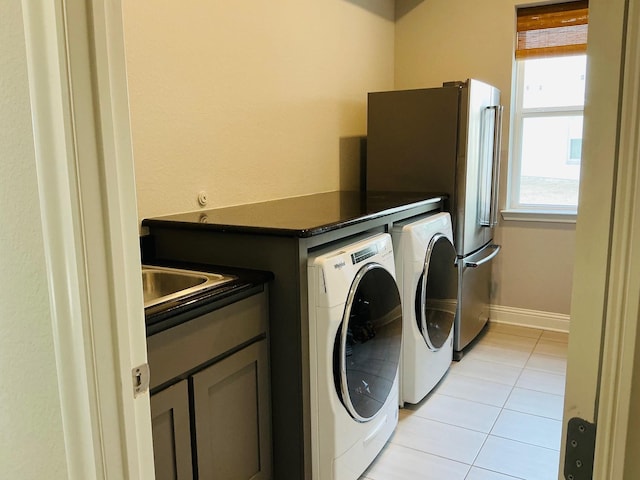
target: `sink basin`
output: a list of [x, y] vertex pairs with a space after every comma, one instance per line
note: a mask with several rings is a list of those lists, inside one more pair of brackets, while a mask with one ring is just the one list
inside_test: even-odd
[[212, 273], [142, 265], [142, 279], [145, 308], [161, 304], [173, 300], [190, 297], [194, 295], [220, 286], [236, 279], [236, 276]]

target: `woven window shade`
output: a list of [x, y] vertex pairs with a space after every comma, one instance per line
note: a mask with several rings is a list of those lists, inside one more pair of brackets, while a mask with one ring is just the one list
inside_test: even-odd
[[542, 6], [521, 8], [517, 8], [517, 43], [515, 55], [517, 59], [544, 57], [586, 53], [588, 26], [588, 1], [583, 0]]

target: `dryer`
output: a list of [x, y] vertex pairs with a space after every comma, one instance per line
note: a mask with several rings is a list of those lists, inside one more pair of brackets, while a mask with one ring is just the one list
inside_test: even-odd
[[312, 461], [313, 480], [356, 480], [371, 463], [394, 431], [398, 421], [398, 369], [401, 353], [402, 331], [402, 311], [400, 294], [395, 278], [395, 268], [391, 236], [387, 233], [355, 238], [348, 243], [336, 244], [310, 254], [308, 262], [309, 337], [310, 390]]
[[396, 270], [403, 306], [403, 349], [400, 373], [400, 406], [406, 402], [414, 404], [420, 402], [437, 384], [447, 371], [452, 361], [453, 352], [454, 322], [457, 313], [458, 277], [450, 214], [443, 213], [415, 218], [395, 224], [392, 231]]

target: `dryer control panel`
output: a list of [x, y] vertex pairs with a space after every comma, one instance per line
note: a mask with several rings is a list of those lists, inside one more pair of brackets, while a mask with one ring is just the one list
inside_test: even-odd
[[354, 265], [363, 261], [379, 253], [378, 246], [375, 244], [371, 246], [351, 254], [351, 260]]

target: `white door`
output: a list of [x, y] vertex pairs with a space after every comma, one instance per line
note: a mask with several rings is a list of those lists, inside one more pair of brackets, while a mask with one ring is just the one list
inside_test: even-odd
[[[596, 425], [593, 479], [638, 479], [640, 463], [637, 453], [640, 394], [637, 389], [640, 384], [640, 360], [636, 359], [640, 294], [640, 194], [640, 27], [640, 0], [592, 0], [590, 4], [589, 37], [583, 157], [572, 304], [564, 417], [563, 456], [573, 460], [566, 466], [576, 472], [587, 465], [589, 459], [576, 454], [575, 447], [565, 441], [567, 421], [575, 416]], [[560, 467], [559, 478], [564, 478], [564, 459]]]
[[400, 357], [402, 340], [402, 311], [400, 294], [395, 279], [388, 270], [378, 263], [372, 262], [361, 267], [351, 285], [346, 303], [341, 325], [336, 336], [334, 348], [334, 381], [338, 395], [350, 415], [359, 422], [371, 421], [383, 408], [392, 390], [397, 374]]
[[443, 234], [436, 234], [430, 241], [426, 252], [423, 270], [416, 287], [415, 316], [418, 328], [430, 350], [437, 351], [444, 345], [454, 327], [455, 316], [458, 309], [458, 274], [456, 264], [456, 250], [450, 240]]

